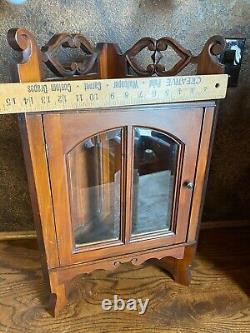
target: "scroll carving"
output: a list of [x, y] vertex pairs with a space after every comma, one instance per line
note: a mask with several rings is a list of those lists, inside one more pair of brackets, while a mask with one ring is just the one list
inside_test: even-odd
[[[150, 76], [154, 74], [161, 76], [168, 76], [175, 75], [181, 71], [191, 61], [192, 55], [190, 51], [184, 48], [173, 39], [168, 37], [163, 37], [162, 39], [156, 40], [152, 38], [143, 38], [137, 42], [134, 46], [125, 52], [125, 56], [129, 64], [136, 74], [143, 76]], [[180, 58], [180, 60], [170, 70], [166, 70], [164, 65], [160, 63], [163, 56], [162, 52], [167, 50], [168, 46], [172, 48]], [[148, 65], [146, 69], [137, 64], [135, 60], [135, 56], [139, 54], [145, 48], [152, 52], [151, 55], [152, 63]]]
[[[169, 37], [164, 37], [157, 40], [149, 37], [142, 38], [129, 49], [120, 57], [123, 64], [127, 64], [137, 76], [173, 76], [178, 74], [187, 66], [191, 63], [197, 65], [197, 74], [219, 74], [224, 72], [224, 66], [219, 63], [218, 56], [224, 51], [225, 41], [222, 37], [217, 35], [210, 38], [206, 43], [200, 54], [196, 56], [192, 55], [191, 51], [186, 49], [173, 39]], [[25, 72], [24, 64], [34, 62], [33, 68], [37, 68], [41, 76], [42, 72], [40, 68], [42, 60], [51, 71], [59, 77], [66, 77], [81, 76], [93, 74], [98, 76], [98, 62], [100, 51], [98, 47], [96, 49], [82, 34], [75, 34], [63, 33], [54, 35], [46, 45], [40, 51], [31, 33], [24, 29], [11, 29], [8, 33], [8, 39], [9, 43], [13, 49], [21, 53], [21, 63], [17, 66], [22, 66]], [[73, 62], [67, 65], [62, 63], [57, 59], [56, 52], [61, 48], [80, 49], [83, 53], [83, 60]], [[175, 52], [179, 59], [172, 68], [168, 69], [162, 62], [164, 52], [168, 52], [170, 48]], [[151, 55], [152, 62], [145, 67], [137, 62], [136, 57], [141, 51], [147, 49]], [[29, 73], [31, 82], [34, 74]], [[130, 76], [128, 72], [126, 76]]]
[[[224, 39], [220, 36], [213, 36], [206, 43], [201, 53], [197, 56], [193, 56], [191, 52], [183, 47], [176, 41], [173, 39], [168, 37], [164, 37], [157, 40], [147, 37], [140, 40], [129, 49], [124, 54], [129, 65], [137, 75], [141, 76], [150, 76], [154, 75], [161, 76], [172, 76], [176, 75], [184, 69], [189, 63], [197, 64], [197, 74], [210, 74], [223, 73], [224, 67], [219, 62], [217, 56], [224, 51], [225, 43]], [[163, 52], [168, 50], [168, 48], [172, 48], [175, 53], [177, 54], [180, 59], [171, 69], [167, 70], [161, 62], [163, 56]], [[135, 58], [143, 49], [148, 49], [151, 53], [152, 63], [145, 68], [138, 64]]]
[[133, 254], [129, 254], [113, 258], [92, 262], [85, 263], [72, 267], [71, 270], [67, 270], [67, 275], [64, 268], [62, 268], [58, 271], [59, 277], [59, 283], [63, 283], [67, 280], [68, 282], [74, 278], [78, 275], [85, 273], [90, 273], [98, 269], [107, 270], [113, 270], [117, 268], [124, 263], [131, 263], [136, 266], [143, 264], [146, 261], [152, 259], [157, 259], [159, 260], [165, 257], [169, 256], [178, 259], [183, 259], [185, 247], [178, 247], [171, 249], [167, 249], [155, 251], [156, 250], [148, 250], [141, 253]]
[[225, 39], [218, 35], [212, 36], [214, 37], [209, 38], [200, 54], [193, 60], [198, 64], [197, 67], [197, 74], [220, 74], [224, 73], [224, 65], [221, 64], [218, 59], [218, 56], [223, 53], [223, 52], [225, 48]]
[[[41, 55], [40, 51], [32, 34], [28, 30], [21, 28], [15, 28], [8, 31], [7, 37], [9, 45], [16, 51], [18, 51], [21, 58], [17, 66], [13, 72], [14, 77], [13, 78], [14, 81], [24, 81], [28, 82], [40, 80], [42, 79], [41, 63]], [[30, 71], [31, 65], [34, 70]]]
[[21, 52], [22, 58], [21, 62], [23, 62], [23, 63], [28, 61], [32, 53], [32, 46], [33, 38], [32, 34], [28, 31], [24, 29], [19, 28], [17, 29], [10, 29], [8, 32], [7, 38], [10, 45], [14, 50]]
[[[50, 70], [55, 74], [60, 77], [70, 77], [76, 75], [86, 75], [92, 71], [96, 62], [97, 58], [97, 54], [94, 47], [91, 44], [85, 37], [80, 34], [74, 34], [63, 33], [54, 35], [46, 45], [41, 48], [43, 60]], [[84, 58], [82, 62], [73, 62], [69, 65], [64, 65], [56, 58], [55, 53], [60, 47], [67, 48], [76, 48], [81, 49], [84, 53]]]
[[[224, 66], [218, 62], [218, 55], [222, 53], [224, 49], [225, 43], [224, 39], [220, 36], [212, 36], [206, 43], [203, 49], [199, 55], [195, 56], [190, 51], [186, 49], [175, 40], [169, 37], [163, 37], [157, 40], [153, 38], [149, 37], [142, 38], [122, 55], [123, 61], [130, 68], [139, 76], [175, 76], [191, 63], [197, 65], [197, 74], [218, 74], [224, 72]], [[43, 60], [53, 73], [60, 77], [68, 77], [92, 74], [97, 74], [97, 64], [100, 51], [98, 47], [94, 48], [86, 38], [79, 34], [74, 34], [63, 33], [54, 35], [46, 45], [42, 48]], [[84, 53], [84, 58], [82, 62], [73, 62], [69, 65], [64, 65], [56, 58], [55, 53], [60, 47], [67, 48], [80, 48]], [[162, 62], [164, 52], [168, 52], [169, 48], [173, 50], [179, 58], [172, 68], [168, 69]], [[145, 49], [149, 51], [151, 56], [152, 61], [146, 67], [138, 63], [136, 59], [137, 55]], [[128, 72], [126, 76], [130, 76]]]
[[[168, 251], [162, 251], [154, 252], [150, 251], [152, 252], [146, 252], [141, 254], [135, 255], [137, 256], [133, 255], [124, 256], [121, 258], [118, 259], [120, 260], [110, 261], [109, 264], [110, 265], [108, 268], [109, 270], [113, 268], [113, 269], [118, 268], [121, 264], [126, 263], [130, 263], [136, 266], [142, 265], [145, 261], [152, 259], [157, 259], [159, 260], [166, 256], [166, 253], [167, 255]], [[183, 257], [183, 248], [181, 252], [180, 250], [181, 255], [176, 255], [176, 259], [182, 259]]]

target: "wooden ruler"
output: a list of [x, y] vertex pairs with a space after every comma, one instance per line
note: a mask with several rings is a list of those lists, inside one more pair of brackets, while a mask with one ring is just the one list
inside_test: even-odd
[[224, 74], [217, 75], [206, 75], [184, 76], [162, 77], [140, 78], [111, 79], [62, 81], [53, 81], [30, 83], [14, 83], [0, 84], [0, 114], [55, 111], [91, 109], [135, 105], [182, 102], [193, 101], [221, 99], [225, 97], [227, 88], [228, 75]]

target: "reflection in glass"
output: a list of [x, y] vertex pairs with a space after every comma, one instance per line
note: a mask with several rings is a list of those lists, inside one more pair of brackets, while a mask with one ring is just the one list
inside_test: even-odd
[[119, 239], [120, 233], [120, 180], [122, 160], [122, 129], [115, 129], [97, 135], [87, 139], [73, 149], [67, 156], [67, 162], [70, 190], [70, 199], [74, 238], [76, 247], [89, 243]]
[[171, 215], [173, 202], [174, 188], [178, 155], [179, 144], [167, 135], [161, 132], [152, 129], [135, 127], [134, 130], [134, 168], [133, 183], [134, 187], [133, 198], [133, 208], [132, 231], [133, 235], [160, 231], [165, 230], [169, 230], [171, 226]]

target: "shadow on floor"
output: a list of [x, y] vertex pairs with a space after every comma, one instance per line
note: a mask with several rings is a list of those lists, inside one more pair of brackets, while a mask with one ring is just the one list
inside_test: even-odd
[[209, 230], [202, 230], [200, 234], [197, 253], [201, 258], [208, 261], [214, 265], [218, 270], [223, 271], [224, 274], [231, 277], [233, 281], [239, 285], [246, 294], [250, 297], [250, 227], [240, 228], [215, 229]]

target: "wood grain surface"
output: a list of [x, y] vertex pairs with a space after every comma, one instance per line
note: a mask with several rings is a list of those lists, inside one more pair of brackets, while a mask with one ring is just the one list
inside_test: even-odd
[[[250, 235], [250, 228], [240, 228], [238, 229], [204, 230], [201, 234], [197, 257], [194, 262], [193, 269], [193, 279], [190, 287], [185, 287], [177, 284], [159, 268], [149, 263], [140, 267], [135, 267], [125, 264], [113, 272], [98, 271], [78, 278], [73, 282], [68, 305], [56, 319], [52, 318], [44, 309], [47, 301], [46, 289], [43, 282], [38, 251], [34, 240], [5, 241], [0, 243], [0, 333], [37, 333], [114, 332], [207, 332], [211, 333], [250, 332], [250, 251], [249, 247]], [[107, 298], [113, 299], [114, 293], [125, 299], [136, 298], [150, 299], [146, 313], [142, 316], [135, 311], [102, 311], [101, 306], [102, 299]]]

